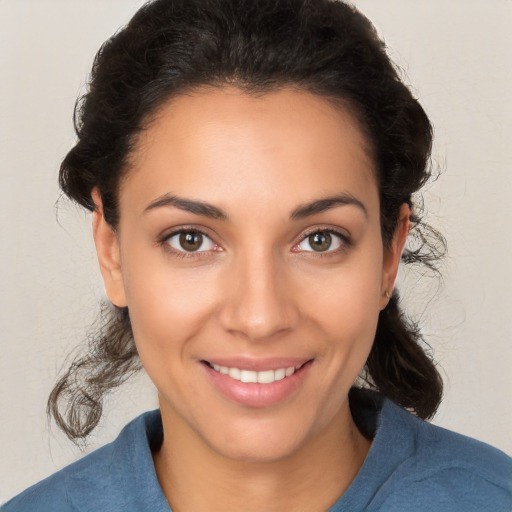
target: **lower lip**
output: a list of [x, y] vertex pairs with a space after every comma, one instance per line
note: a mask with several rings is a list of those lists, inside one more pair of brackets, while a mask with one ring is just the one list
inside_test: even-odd
[[214, 386], [223, 395], [232, 401], [245, 406], [257, 408], [266, 407], [276, 404], [284, 400], [293, 394], [300, 386], [308, 374], [312, 361], [310, 361], [305, 364], [292, 375], [281, 380], [269, 384], [251, 383], [244, 383], [214, 370], [205, 363], [201, 363]]

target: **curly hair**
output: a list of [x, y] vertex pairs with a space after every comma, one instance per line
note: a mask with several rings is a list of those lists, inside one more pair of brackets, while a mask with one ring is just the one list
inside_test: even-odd
[[[429, 179], [432, 128], [426, 113], [399, 76], [371, 22], [351, 5], [335, 0], [153, 0], [144, 5], [125, 27], [104, 43], [95, 57], [87, 93], [76, 102], [75, 125], [78, 140], [60, 165], [60, 186], [66, 195], [90, 211], [95, 210], [91, 192], [97, 186], [102, 199], [105, 219], [115, 231], [118, 224], [118, 190], [139, 134], [147, 127], [163, 103], [176, 96], [204, 86], [235, 86], [249, 94], [260, 94], [286, 87], [298, 88], [339, 104], [356, 116], [371, 147], [380, 197], [381, 228], [384, 245], [389, 245], [396, 228], [402, 203], [412, 204], [413, 196]], [[105, 324], [90, 337], [89, 353], [75, 360], [51, 393], [47, 408], [71, 439], [85, 439], [101, 418], [103, 396], [140, 367], [131, 329], [128, 310], [109, 306], [104, 312]], [[362, 374], [366, 384], [422, 418], [431, 418], [439, 405], [442, 394], [442, 381], [417, 327], [409, 322], [399, 305], [399, 297], [396, 290], [387, 307], [381, 312], [373, 347]], [[413, 251], [404, 251], [403, 262], [424, 264], [432, 269], [445, 250], [445, 242], [440, 234], [423, 224], [419, 214], [415, 212], [412, 219], [417, 243]]]

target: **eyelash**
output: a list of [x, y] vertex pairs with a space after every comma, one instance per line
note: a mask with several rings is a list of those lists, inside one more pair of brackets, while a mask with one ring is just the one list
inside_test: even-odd
[[[317, 257], [327, 257], [335, 255], [348, 250], [352, 245], [351, 239], [345, 234], [333, 228], [322, 228], [317, 227], [308, 231], [301, 236], [300, 241], [293, 245], [292, 253], [308, 253]], [[220, 252], [222, 251], [206, 232], [196, 227], [182, 227], [169, 233], [167, 233], [158, 239], [158, 245], [162, 246], [166, 251], [179, 258], [186, 259], [203, 258], [211, 255], [212, 250], [198, 251], [193, 251], [177, 250], [170, 245], [169, 240], [173, 237], [177, 235], [190, 233], [199, 234], [211, 241], [217, 249], [212, 252]], [[293, 250], [298, 246], [304, 242], [312, 235], [319, 233], [333, 235], [340, 240], [340, 247], [333, 250], [319, 251], [307, 251]]]

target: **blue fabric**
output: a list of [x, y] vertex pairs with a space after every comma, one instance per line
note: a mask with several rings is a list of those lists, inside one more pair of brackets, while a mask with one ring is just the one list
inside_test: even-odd
[[[355, 420], [362, 432], [374, 437], [372, 446], [363, 466], [348, 489], [329, 512], [361, 511], [400, 512], [406, 511], [465, 512], [510, 512], [512, 508], [512, 458], [490, 446], [421, 421], [389, 401], [372, 394], [356, 392], [351, 394], [351, 408]], [[159, 411], [153, 411], [140, 416], [125, 427], [115, 441], [103, 447], [23, 492], [2, 507], [2, 512], [133, 512], [170, 512], [170, 508], [159, 484], [152, 461], [151, 449], [159, 447], [163, 434]]]

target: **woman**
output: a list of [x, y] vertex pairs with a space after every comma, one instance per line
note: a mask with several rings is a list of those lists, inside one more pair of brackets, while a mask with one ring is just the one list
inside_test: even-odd
[[[140, 10], [128, 25], [104, 45], [95, 61], [90, 89], [78, 108], [78, 142], [62, 163], [60, 181], [63, 192], [93, 213], [93, 228], [99, 264], [114, 314], [87, 358], [76, 361], [54, 390], [48, 404], [58, 423], [74, 439], [85, 438], [100, 420], [102, 396], [142, 365], [158, 389], [160, 408], [129, 423], [117, 440], [28, 490], [4, 506], [3, 510], [434, 510], [510, 510], [512, 461], [495, 449], [425, 423], [440, 403], [442, 386], [434, 364], [423, 351], [419, 334], [405, 322], [393, 288], [400, 259], [435, 265], [427, 250], [403, 251], [411, 226], [423, 241], [421, 222], [411, 200], [427, 179], [432, 128], [422, 108], [399, 79], [370, 23], [349, 5], [326, 0], [238, 1], [156, 0]], [[370, 390], [353, 386], [358, 377]]]

